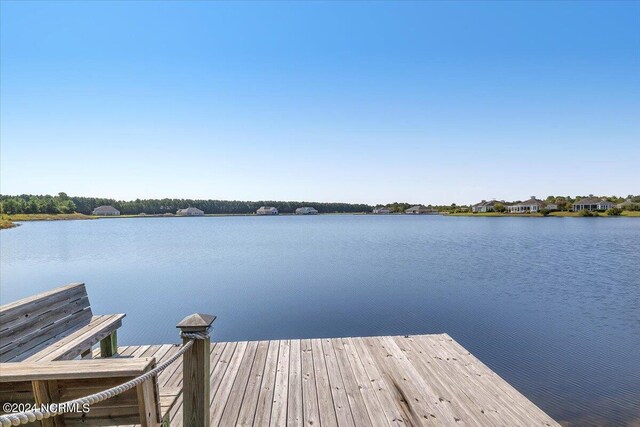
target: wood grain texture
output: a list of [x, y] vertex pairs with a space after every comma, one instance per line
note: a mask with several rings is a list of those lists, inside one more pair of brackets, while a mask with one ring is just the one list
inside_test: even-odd
[[[192, 340], [192, 346], [182, 355], [183, 363], [183, 400], [185, 409], [184, 413], [185, 417], [184, 424], [197, 427], [205, 427], [209, 426], [209, 413], [207, 405], [210, 400], [210, 343], [209, 339], [203, 340]], [[183, 344], [186, 344], [189, 340], [185, 339]]]
[[[228, 346], [241, 345], [241, 351], [230, 352], [224, 357], [212, 358], [213, 383], [221, 384], [211, 402], [212, 425], [273, 426], [422, 426], [487, 426], [504, 425], [559, 426], [556, 422], [488, 368], [446, 334], [411, 336], [286, 340], [250, 343], [217, 343]], [[179, 410], [174, 408], [173, 423]]]
[[[211, 344], [209, 374], [210, 397], [209, 418], [212, 426], [240, 425], [245, 426], [370, 426], [494, 426], [498, 425], [559, 426], [555, 421], [446, 334], [409, 336], [289, 340], [250, 342], [220, 342]], [[172, 426], [182, 426], [185, 408], [181, 392], [184, 361], [180, 357], [158, 377], [161, 412], [170, 420]], [[157, 363], [161, 363], [177, 351], [177, 345], [121, 346], [115, 359], [135, 364], [136, 358], [157, 358]], [[137, 410], [136, 396], [126, 395], [117, 402], [124, 417], [129, 410]], [[30, 391], [18, 382], [7, 388], [4, 382], [0, 398], [5, 389], [20, 396]], [[66, 383], [63, 397], [73, 396], [79, 383]], [[108, 407], [96, 407], [95, 419], [108, 415]], [[101, 359], [88, 359], [77, 363], [102, 363]], [[66, 425], [74, 425], [78, 419], [70, 417]], [[112, 384], [105, 379], [103, 383], [106, 387]]]
[[4, 363], [0, 364], [0, 383], [54, 379], [68, 379], [101, 378], [131, 376], [141, 373], [153, 363], [154, 358], [117, 358], [113, 359], [95, 359], [49, 362], [36, 362]]

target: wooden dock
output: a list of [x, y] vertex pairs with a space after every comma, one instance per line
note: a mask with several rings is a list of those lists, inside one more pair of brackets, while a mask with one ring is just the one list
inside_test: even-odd
[[[199, 313], [187, 316], [177, 325], [183, 344], [117, 347], [117, 331], [125, 314], [93, 315], [85, 285], [79, 283], [65, 286], [0, 307], [0, 400], [3, 404], [0, 421], [3, 426], [25, 424], [40, 418], [41, 427], [122, 425], [207, 427], [214, 426], [372, 426], [559, 426], [556, 422], [446, 334], [432, 335], [228, 342], [211, 342], [209, 332], [215, 316]], [[62, 414], [49, 410], [49, 404], [62, 402], [91, 405], [89, 410], [66, 409]], [[19, 409], [21, 404], [43, 407], [39, 409]]]
[[[453, 425], [482, 426], [559, 426], [555, 421], [446, 334], [412, 336], [317, 339], [241, 342], [212, 342], [210, 357], [210, 426], [448, 426]], [[178, 350], [179, 345], [161, 345], [120, 347], [118, 357], [155, 357], [159, 364]], [[182, 384], [182, 362], [181, 357], [158, 376], [160, 391], [180, 390]], [[171, 426], [183, 426], [183, 404], [180, 396], [170, 412]]]

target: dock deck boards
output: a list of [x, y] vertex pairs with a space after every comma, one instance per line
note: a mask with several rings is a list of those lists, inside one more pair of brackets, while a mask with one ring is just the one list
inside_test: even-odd
[[[556, 422], [446, 334], [409, 336], [289, 340], [248, 342], [211, 342], [211, 426], [271, 426], [442, 426], [456, 425], [465, 426], [495, 425], [559, 426]], [[177, 351], [178, 345], [160, 345], [119, 347], [120, 357], [132, 356], [155, 357], [159, 364]], [[159, 375], [159, 388], [175, 390], [182, 388], [182, 359], [178, 360]], [[171, 410], [171, 426], [182, 426], [182, 396]]]

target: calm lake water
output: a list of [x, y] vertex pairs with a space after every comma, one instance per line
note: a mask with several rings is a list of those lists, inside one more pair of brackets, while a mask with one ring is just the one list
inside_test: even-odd
[[86, 282], [94, 314], [128, 313], [118, 335], [121, 345], [178, 342], [177, 322], [187, 314], [200, 311], [218, 315], [213, 334], [215, 341], [437, 333], [446, 332], [556, 419], [579, 425], [640, 423], [640, 218], [483, 218], [428, 216], [360, 216], [338, 215], [305, 217], [253, 217], [106, 219], [90, 221], [33, 222], [0, 233], [1, 273], [0, 297], [4, 303], [71, 282]]

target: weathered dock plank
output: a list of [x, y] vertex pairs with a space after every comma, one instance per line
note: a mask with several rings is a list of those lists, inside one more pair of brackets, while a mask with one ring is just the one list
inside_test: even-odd
[[[232, 394], [233, 386], [238, 375], [243, 365], [243, 361], [250, 364], [253, 360], [249, 357], [245, 358], [245, 353], [247, 352], [248, 344], [246, 341], [237, 344], [236, 350], [227, 368], [214, 397], [214, 402], [211, 406], [210, 415], [210, 421], [211, 425], [222, 425], [221, 418], [224, 410], [229, 400], [235, 398]], [[240, 393], [244, 393], [243, 389]]]
[[345, 390], [344, 382], [340, 372], [330, 339], [322, 339], [322, 357], [324, 357], [327, 369], [333, 402], [336, 415], [339, 426], [355, 426], [352, 412], [347, 394]]
[[[275, 341], [214, 343], [211, 349], [211, 425], [272, 426], [304, 425], [309, 426], [430, 426], [459, 425], [488, 426], [503, 425], [558, 426], [555, 421], [446, 334], [412, 336], [289, 340]], [[119, 347], [119, 357], [156, 357], [159, 363], [175, 354], [176, 345]], [[158, 383], [161, 389], [180, 388], [182, 383], [181, 358], [160, 375]], [[171, 426], [182, 426], [182, 401], [180, 396], [171, 411]]]
[[301, 370], [301, 345], [300, 340], [291, 340], [289, 371], [289, 379], [288, 383], [289, 387], [288, 394], [288, 400], [287, 425], [291, 427], [301, 427], [303, 422], [303, 396]]
[[231, 390], [221, 418], [219, 424], [222, 425], [236, 425], [239, 413], [253, 364], [255, 361], [255, 357], [257, 350], [258, 342], [255, 341], [249, 342], [244, 356]]
[[287, 414], [287, 408], [289, 376], [290, 346], [289, 340], [282, 340], [280, 343], [279, 355], [277, 364], [275, 385], [274, 389], [273, 402], [271, 409], [271, 417], [269, 425], [272, 426], [286, 426]]
[[276, 378], [277, 363], [279, 356], [279, 352], [280, 346], [278, 341], [270, 341], [263, 376], [254, 417], [254, 421], [253, 425], [264, 426], [269, 425], [271, 414], [271, 408], [273, 401], [273, 396]]
[[322, 426], [329, 426], [333, 427], [338, 425], [336, 413], [334, 407], [333, 400], [326, 362], [322, 348], [322, 342], [318, 339], [311, 340], [312, 352], [314, 363], [320, 420]]
[[392, 421], [387, 418], [377, 397], [372, 389], [370, 381], [366, 373], [364, 366], [359, 357], [352, 343], [348, 339], [334, 340], [336, 349], [344, 352], [348, 361], [348, 366], [344, 369], [351, 369], [353, 373], [354, 389], [359, 391], [362, 397], [367, 412], [374, 427], [379, 427], [388, 426]]
[[311, 342], [308, 338], [301, 341], [301, 358], [302, 380], [303, 404], [303, 424], [307, 426], [320, 425], [320, 421], [314, 364]]
[[269, 347], [269, 341], [260, 341], [258, 344], [254, 361], [249, 378], [236, 424], [239, 426], [252, 426], [255, 416], [256, 408], [258, 403], [259, 395], [265, 369], [265, 362], [267, 358]]

